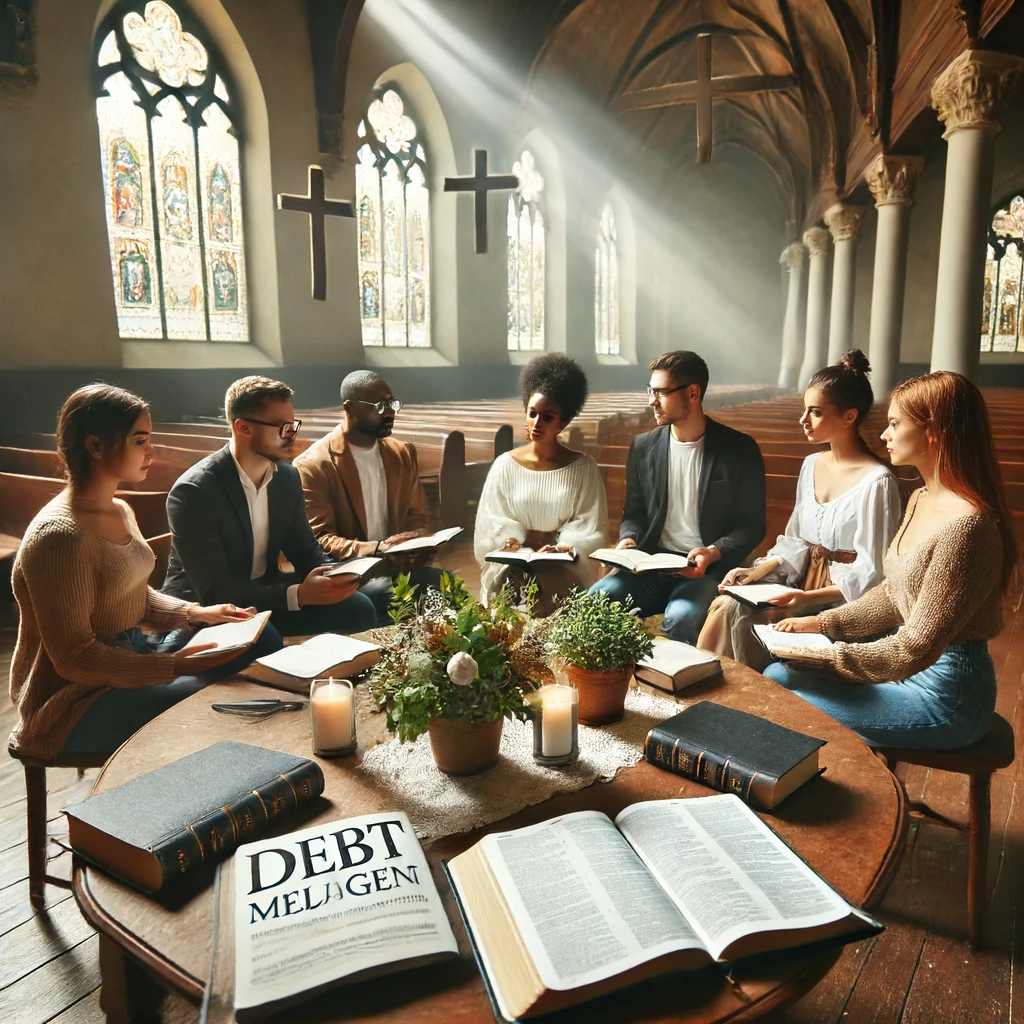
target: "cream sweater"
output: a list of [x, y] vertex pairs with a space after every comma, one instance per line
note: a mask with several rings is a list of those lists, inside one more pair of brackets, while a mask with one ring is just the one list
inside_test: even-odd
[[156, 560], [141, 534], [129, 505], [117, 499], [130, 523], [131, 539], [125, 546], [109, 542], [82, 526], [71, 507], [67, 490], [50, 501], [29, 524], [12, 570], [12, 587], [19, 607], [20, 625], [10, 673], [10, 695], [20, 718], [10, 738], [19, 753], [42, 758], [56, 757], [70, 733], [92, 703], [114, 686], [129, 688], [171, 681], [175, 676], [173, 654], [142, 654], [112, 644], [113, 637], [135, 625], [167, 630], [187, 625], [186, 603], [153, 590], [147, 582]]
[[[949, 645], [995, 637], [1003, 627], [999, 581], [1003, 554], [1002, 544], [995, 518], [989, 513], [957, 516], [929, 538], [909, 550], [897, 553], [901, 538], [915, 511], [920, 489], [911, 496], [902, 526], [884, 559], [884, 580], [857, 600], [819, 614], [820, 630], [836, 642], [828, 653], [837, 673], [855, 682], [882, 682], [905, 679], [934, 664]], [[897, 633], [867, 642], [848, 642], [876, 636], [899, 625]]]

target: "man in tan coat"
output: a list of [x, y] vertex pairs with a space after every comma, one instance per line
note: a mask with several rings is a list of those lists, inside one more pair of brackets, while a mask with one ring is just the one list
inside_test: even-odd
[[[371, 370], [348, 373], [341, 386], [343, 422], [293, 460], [301, 478], [310, 526], [321, 547], [340, 561], [359, 556], [385, 555], [390, 547], [409, 539], [432, 533], [432, 514], [419, 480], [415, 449], [390, 437], [400, 405], [385, 380]], [[392, 592], [391, 579], [400, 572], [411, 572], [411, 582], [422, 587], [438, 585], [441, 570], [411, 563], [407, 556], [384, 563], [385, 574], [368, 580], [359, 590], [374, 602], [381, 623], [386, 622]]]

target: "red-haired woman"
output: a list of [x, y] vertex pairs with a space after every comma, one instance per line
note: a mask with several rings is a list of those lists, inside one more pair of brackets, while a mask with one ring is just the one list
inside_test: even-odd
[[893, 464], [915, 466], [925, 484], [911, 496], [904, 520], [884, 560], [885, 580], [858, 600], [814, 616], [785, 619], [774, 627], [782, 631], [824, 633], [836, 643], [826, 651], [804, 649], [799, 654], [801, 665], [772, 663], [764, 674], [805, 698], [873, 744], [942, 750], [971, 744], [986, 733], [994, 710], [997, 681], [986, 643], [1002, 629], [1001, 598], [1013, 575], [1018, 550], [995, 453], [988, 412], [979, 390], [961, 374], [940, 371], [900, 383], [891, 394], [887, 429], [882, 435]]

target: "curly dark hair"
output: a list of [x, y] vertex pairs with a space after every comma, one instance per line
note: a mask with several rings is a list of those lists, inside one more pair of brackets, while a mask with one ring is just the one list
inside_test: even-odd
[[807, 386], [819, 388], [830, 402], [842, 411], [854, 408], [857, 412], [857, 424], [870, 409], [874, 400], [873, 392], [868, 377], [871, 369], [869, 361], [860, 349], [852, 349], [843, 354], [838, 363], [819, 369], [810, 380]]
[[557, 404], [565, 421], [569, 422], [577, 416], [585, 404], [589, 391], [586, 375], [580, 364], [570, 357], [560, 353], [547, 353], [533, 358], [523, 368], [518, 379], [525, 409], [531, 396], [539, 393]]

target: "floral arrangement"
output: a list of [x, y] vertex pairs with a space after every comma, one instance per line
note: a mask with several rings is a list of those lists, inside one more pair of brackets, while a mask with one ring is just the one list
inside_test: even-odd
[[388, 727], [403, 741], [413, 741], [426, 731], [432, 717], [468, 722], [488, 722], [503, 717], [525, 719], [529, 711], [524, 696], [535, 688], [537, 681], [549, 679], [544, 642], [545, 621], [531, 617], [533, 592], [528, 592], [524, 611], [513, 605], [510, 591], [505, 587], [487, 607], [475, 600], [459, 577], [444, 574], [438, 590], [428, 590], [421, 597], [406, 574], [397, 579], [389, 615], [393, 624], [382, 638], [383, 652], [368, 681], [375, 704], [387, 714]]

